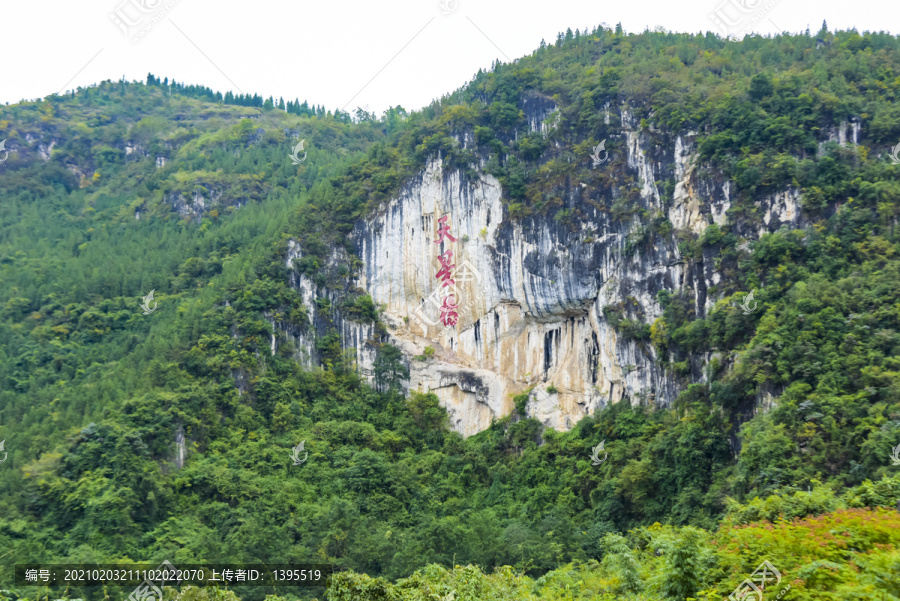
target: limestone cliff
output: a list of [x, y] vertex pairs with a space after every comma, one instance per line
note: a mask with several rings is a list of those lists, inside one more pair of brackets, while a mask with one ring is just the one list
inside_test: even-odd
[[[449, 412], [453, 427], [465, 436], [481, 431], [514, 409], [512, 395], [534, 387], [526, 412], [554, 429], [567, 429], [585, 414], [627, 396], [631, 401], [669, 405], [681, 390], [676, 379], [661, 365], [651, 344], [622, 336], [605, 316], [604, 307], [615, 306], [627, 316], [649, 324], [663, 313], [656, 296], [661, 291], [690, 293], [698, 316], [703, 317], [721, 296], [716, 258], [708, 251], [698, 260], [680, 255], [678, 233], [702, 234], [710, 224], [727, 224], [732, 200], [729, 181], [697, 163], [694, 132], [669, 134], [641, 129], [625, 108], [616, 115], [605, 115], [621, 123], [618, 134], [607, 140], [608, 160], [593, 168], [607, 171], [603, 186], [574, 180], [558, 191], [563, 209], [580, 208], [580, 222], [541, 215], [512, 220], [503, 202], [500, 182], [480, 168], [474, 179], [436, 157], [383, 208], [357, 224], [351, 239], [362, 264], [353, 285], [369, 293], [381, 309], [389, 340], [412, 358], [431, 345], [437, 352], [432, 360], [410, 360], [410, 389], [435, 392]], [[767, 231], [802, 225], [797, 191], [790, 189], [759, 200], [760, 220], [733, 225], [747, 244]], [[466, 276], [456, 280], [459, 320], [455, 327], [443, 327], [437, 320], [437, 311], [439, 254], [451, 249], [456, 266], [465, 266]], [[375, 328], [345, 319], [332, 301], [329, 315], [346, 349], [355, 348], [360, 371], [370, 377], [376, 352], [370, 344]], [[556, 106], [544, 99], [526, 105], [526, 117], [533, 131], [547, 132], [553, 123]], [[316, 362], [314, 338], [321, 329], [316, 316], [309, 332], [285, 332], [303, 352], [303, 361]], [[292, 279], [308, 307], [316, 307], [316, 297], [336, 298], [334, 291], [319, 290], [307, 277], [295, 272]], [[663, 216], [671, 225], [669, 230], [648, 235], [638, 214]], [[446, 214], [456, 241], [437, 244], [438, 219]], [[702, 380], [705, 356], [691, 361], [691, 379]], [[292, 240], [287, 263], [303, 255], [301, 247]], [[627, 212], [614, 210], [617, 202], [628, 198]], [[457, 140], [464, 146], [472, 141], [464, 134]], [[661, 191], [662, 182], [669, 182], [669, 195]], [[835, 136], [846, 141], [845, 127]], [[589, 155], [570, 160], [592, 161]]]

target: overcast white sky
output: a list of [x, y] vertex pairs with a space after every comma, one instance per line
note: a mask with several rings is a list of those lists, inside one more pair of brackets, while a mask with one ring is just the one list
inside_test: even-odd
[[[466, 83], [481, 68], [489, 68], [493, 59], [513, 59], [532, 52], [544, 38], [550, 44], [560, 31], [620, 23], [631, 33], [660, 26], [672, 31], [695, 32], [719, 29], [709, 16], [719, 11], [720, 17], [764, 35], [810, 28], [814, 34], [826, 18], [830, 30], [855, 27], [862, 31], [900, 32], [900, 8], [883, 0], [689, 0], [678, 2], [655, 0], [546, 0], [336, 0], [253, 1], [209, 0], [0, 0], [4, 49], [0, 66], [0, 103], [12, 103], [111, 79], [144, 80], [147, 73], [218, 90], [279, 96], [352, 111], [359, 105], [379, 114], [393, 104], [414, 110]], [[111, 14], [127, 25], [117, 26]]]

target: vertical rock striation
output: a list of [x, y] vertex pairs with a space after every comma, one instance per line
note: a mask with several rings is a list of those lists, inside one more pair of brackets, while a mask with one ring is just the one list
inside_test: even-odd
[[[701, 236], [710, 224], [725, 225], [732, 202], [730, 183], [718, 175], [699, 176], [693, 131], [676, 135], [641, 130], [626, 109], [619, 112], [620, 130], [607, 144], [610, 160], [593, 169], [606, 171], [603, 186], [570, 180], [556, 192], [566, 208], [579, 214], [578, 222], [539, 214], [512, 221], [503, 202], [500, 181], [480, 168], [473, 180], [457, 169], [447, 169], [438, 155], [384, 207], [358, 223], [351, 237], [362, 264], [355, 283], [379, 305], [392, 342], [408, 356], [421, 355], [427, 345], [437, 349], [433, 359], [410, 362], [409, 389], [434, 392], [449, 412], [453, 427], [464, 435], [477, 433], [514, 409], [512, 396], [533, 387], [526, 411], [549, 427], [566, 430], [584, 415], [624, 398], [668, 406], [680, 392], [677, 382], [660, 364], [650, 341], [628, 338], [614, 328], [603, 309], [616, 306], [626, 316], [650, 324], [663, 313], [656, 296], [660, 291], [687, 292], [694, 300], [697, 316], [704, 317], [717, 299], [708, 291], [722, 280], [715, 268], [715, 257], [705, 254], [700, 260], [681, 256], [676, 235], [680, 230]], [[331, 319], [345, 349], [354, 348], [362, 373], [371, 376], [376, 351], [367, 342], [375, 334], [373, 326], [349, 321], [340, 315], [336, 296], [295, 271], [291, 278], [307, 307], [315, 308], [317, 296], [331, 298]], [[801, 226], [797, 191], [786, 190], [758, 202], [763, 226], [736, 233], [749, 241], [781, 226]], [[449, 249], [457, 266], [465, 265], [468, 276], [455, 283], [460, 319], [454, 328], [440, 325], [436, 301], [447, 294], [438, 290], [438, 255]], [[546, 97], [534, 97], [524, 104], [531, 130], [549, 134], [557, 108]], [[317, 362], [314, 338], [325, 330], [314, 315], [308, 332], [287, 331], [308, 364]], [[638, 214], [662, 215], [672, 226], [667, 232], [648, 232]], [[439, 218], [448, 214], [455, 242], [436, 243]], [[295, 241], [290, 242], [288, 266], [303, 254]], [[670, 194], [660, 191], [661, 182], [670, 182]], [[695, 369], [695, 379], [704, 379], [701, 370]]]

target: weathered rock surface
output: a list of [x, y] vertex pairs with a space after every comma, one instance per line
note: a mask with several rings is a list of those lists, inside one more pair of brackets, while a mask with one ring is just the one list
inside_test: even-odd
[[[680, 256], [676, 234], [681, 229], [701, 236], [710, 224], [726, 225], [733, 195], [729, 182], [715, 175], [699, 178], [693, 131], [674, 135], [641, 131], [627, 111], [618, 114], [622, 131], [608, 141], [609, 160], [593, 169], [610, 169], [605, 188], [575, 180], [559, 191], [566, 209], [581, 211], [578, 221], [536, 215], [512, 222], [502, 202], [500, 181], [481, 170], [473, 181], [457, 170], [447, 170], [438, 156], [386, 206], [357, 225], [352, 237], [363, 265], [354, 283], [382, 306], [391, 341], [412, 358], [431, 345], [437, 352], [430, 361], [410, 360], [409, 389], [434, 392], [448, 410], [453, 427], [466, 436], [479, 432], [514, 409], [512, 396], [534, 386], [526, 412], [555, 429], [568, 429], [583, 415], [626, 396], [632, 401], [669, 405], [680, 391], [677, 381], [660, 366], [653, 345], [625, 338], [613, 328], [602, 311], [608, 304], [620, 307], [627, 316], [650, 324], [662, 314], [656, 293], [685, 291], [694, 299], [697, 316], [704, 317], [722, 293], [708, 293], [721, 279], [708, 252], [700, 261]], [[762, 227], [736, 233], [749, 242], [782, 226], [802, 226], [797, 191], [787, 190], [759, 201]], [[362, 373], [371, 377], [375, 352], [366, 342], [375, 334], [373, 326], [345, 320], [332, 302], [330, 315], [346, 350], [353, 347]], [[440, 288], [438, 255], [448, 249], [466, 277], [456, 278], [455, 295], [460, 305], [458, 324], [444, 328], [438, 321], [440, 301], [454, 289]], [[547, 133], [557, 108], [545, 98], [535, 98], [525, 109], [532, 130]], [[314, 340], [324, 325], [316, 316], [307, 332], [284, 331], [301, 350], [298, 358], [312, 364], [317, 361]], [[331, 291], [321, 290], [296, 271], [291, 280], [311, 309], [319, 295], [336, 300]], [[641, 211], [664, 215], [674, 228], [670, 233], [647, 235], [637, 215]], [[438, 219], [446, 214], [456, 241], [437, 244]], [[291, 241], [288, 264], [303, 255], [298, 243]], [[666, 199], [657, 184], [674, 181], [674, 192]], [[691, 367], [695, 380], [703, 380], [702, 357]], [[625, 213], [610, 208], [627, 199]], [[841, 141], [848, 139], [844, 127], [834, 136]]]

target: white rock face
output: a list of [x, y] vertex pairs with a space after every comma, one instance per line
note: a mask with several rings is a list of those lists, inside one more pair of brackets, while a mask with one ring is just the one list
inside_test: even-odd
[[48, 161], [55, 146], [58, 141], [54, 139], [50, 141], [48, 147], [43, 144], [38, 145], [38, 152], [41, 157], [44, 161]]
[[[608, 208], [636, 188], [635, 206], [647, 214], [664, 214], [675, 229], [701, 235], [712, 222], [725, 226], [732, 201], [730, 182], [697, 179], [693, 132], [686, 132], [662, 147], [656, 134], [636, 131], [633, 117], [623, 109], [616, 151], [627, 153], [599, 168], [616, 169], [617, 184], [604, 190], [583, 182], [572, 182], [563, 201], [566, 208], [579, 211], [577, 221], [567, 224], [544, 214], [511, 221], [502, 201], [501, 182], [484, 171], [473, 181], [458, 170], [448, 170], [438, 155], [391, 201], [357, 225], [351, 236], [363, 265], [351, 285], [366, 291], [381, 308], [390, 339], [410, 359], [431, 345], [436, 355], [427, 361], [410, 360], [409, 389], [435, 393], [449, 413], [453, 427], [467, 437], [514, 410], [513, 396], [533, 388], [525, 411], [551, 428], [567, 430], [585, 415], [622, 398], [662, 405], [670, 404], [680, 391], [676, 379], [660, 365], [650, 340], [627, 338], [614, 328], [603, 311], [610, 306], [643, 323], [652, 324], [662, 313], [656, 293], [685, 291], [695, 300], [697, 314], [704, 317], [715, 301], [706, 290], [722, 281], [710, 263], [679, 256], [676, 234], [651, 237], [629, 249], [629, 240], [641, 233], [638, 211], [615, 217]], [[344, 349], [354, 348], [361, 374], [372, 376], [376, 351], [367, 341], [376, 335], [373, 326], [343, 319], [332, 301], [329, 317], [340, 335]], [[766, 231], [799, 223], [798, 193], [787, 191], [762, 201]], [[291, 279], [316, 324], [316, 297], [331, 295], [294, 270]], [[315, 365], [315, 326], [305, 331], [286, 331], [298, 348], [298, 360]], [[452, 262], [464, 272], [451, 287], [443, 287], [435, 276], [440, 268], [439, 254], [452, 251]], [[535, 97], [536, 115], [528, 114], [530, 130], [546, 132], [556, 108]], [[451, 293], [460, 306], [458, 324], [446, 327], [438, 321], [442, 301]], [[671, 199], [663, 198], [655, 182], [673, 178], [676, 182]], [[453, 237], [437, 245], [439, 220], [445, 216]], [[298, 243], [289, 242], [287, 267], [303, 255]]]
[[[861, 126], [859, 119], [854, 119], [849, 122], [842, 122], [835, 126], [826, 128], [825, 132], [827, 136], [826, 140], [818, 144], [818, 157], [824, 156], [825, 145], [829, 142], [836, 141], [842, 146], [857, 145]], [[848, 127], [850, 135], [848, 136]]]
[[677, 136], [674, 156], [675, 158], [676, 184], [673, 196], [673, 206], [669, 212], [669, 218], [675, 229], [692, 231], [700, 236], [708, 225], [705, 217], [702, 213], [700, 199], [696, 192], [691, 186], [691, 177], [694, 169], [693, 156], [689, 151], [689, 146], [685, 145], [682, 136]]
[[177, 428], [175, 441], [176, 445], [176, 452], [175, 463], [176, 469], [181, 469], [184, 464], [186, 456], [185, 434], [183, 425], [179, 423]]
[[[623, 260], [618, 254], [622, 236], [609, 231], [598, 244], [612, 251], [598, 273], [578, 279], [572, 265], [575, 251], [591, 253], [594, 246], [571, 248], [549, 220], [531, 226], [504, 222], [500, 183], [485, 173], [477, 183], [461, 181], [459, 172], [443, 172], [441, 160], [433, 160], [418, 179], [378, 215], [361, 224], [355, 235], [364, 265], [356, 285], [370, 293], [377, 304], [384, 304], [386, 321], [397, 325], [389, 329], [395, 343], [409, 356], [421, 354], [427, 345], [438, 350], [433, 360], [410, 362], [410, 389], [436, 393], [451, 416], [452, 425], [465, 436], [482, 430], [514, 408], [512, 396], [535, 386], [526, 412], [552, 428], [567, 429], [584, 415], [627, 394], [633, 397], [650, 396], [650, 390], [673, 388], [653, 362], [653, 348], [622, 339], [603, 317], [603, 307], [619, 301], [620, 282], [665, 276], [673, 270], [679, 280], [682, 265], [644, 265]], [[441, 265], [437, 258], [442, 250], [452, 252], [455, 265], [470, 264], [480, 276], [457, 282], [458, 303], [465, 306], [455, 327], [443, 327], [437, 320], [437, 306], [429, 313], [428, 297], [441, 286], [435, 276]], [[642, 152], [630, 152], [629, 162], [649, 176], [644, 191], [658, 202], [650, 168]], [[455, 241], [436, 245], [438, 218], [447, 215]], [[554, 271], [538, 274], [529, 264], [550, 256], [556, 257]], [[638, 303], [651, 308], [650, 321], [661, 313], [654, 297], [638, 293]], [[427, 323], [415, 317], [424, 303]], [[639, 144], [634, 137], [628, 141], [633, 149]], [[558, 392], [546, 391], [552, 385]]]
[[[296, 271], [294, 261], [303, 257], [300, 245], [294, 240], [289, 240], [286, 256], [286, 266], [293, 271], [290, 278], [290, 283], [298, 292], [309, 314], [310, 322], [302, 327], [294, 327], [271, 320], [273, 331], [291, 340], [295, 348], [294, 359], [306, 367], [315, 367], [319, 360], [315, 342], [321, 326], [327, 324], [336, 328], [345, 351], [352, 350], [359, 373], [372, 383], [375, 354], [375, 348], [367, 342], [375, 336], [374, 324], [353, 322], [343, 317], [338, 308], [340, 299], [333, 290], [319, 290], [315, 283], [305, 275]], [[321, 297], [329, 300], [329, 307], [323, 315], [318, 308], [316, 299]], [[279, 336], [276, 335], [271, 342], [271, 350], [273, 354], [277, 351]], [[345, 258], [336, 250], [330, 259], [333, 262], [338, 262]]]
[[[762, 201], [755, 203], [764, 210], [763, 221], [766, 227], [776, 223], [794, 223], [798, 221], [800, 214], [800, 195], [799, 190], [793, 189], [776, 193]], [[760, 236], [766, 232], [768, 228], [761, 228], [759, 234]]]

